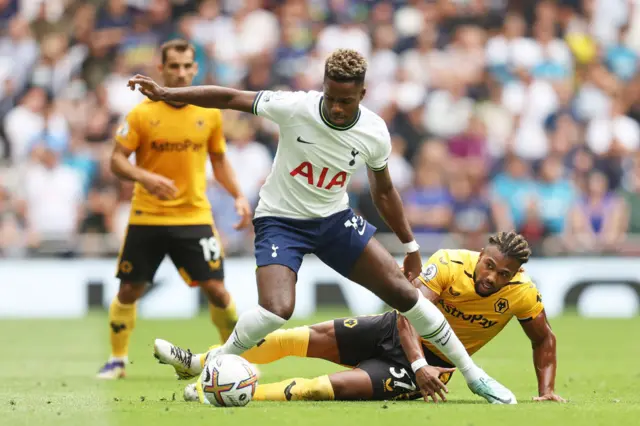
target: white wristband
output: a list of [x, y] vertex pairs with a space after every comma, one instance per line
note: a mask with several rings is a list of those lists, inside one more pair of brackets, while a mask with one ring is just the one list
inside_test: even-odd
[[412, 363], [411, 366], [412, 369], [415, 374], [420, 368], [421, 368], [428, 365], [428, 364], [425, 358], [420, 358]]
[[414, 240], [411, 241], [411, 242], [403, 244], [405, 251], [406, 254], [417, 252], [420, 248], [419, 244]]

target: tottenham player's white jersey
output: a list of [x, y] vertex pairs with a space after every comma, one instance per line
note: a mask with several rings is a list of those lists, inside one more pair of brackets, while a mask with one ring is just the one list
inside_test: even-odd
[[346, 189], [353, 173], [364, 164], [374, 171], [385, 170], [391, 150], [390, 136], [384, 121], [376, 114], [361, 105], [355, 122], [344, 128], [333, 126], [322, 114], [323, 95], [318, 92], [283, 92], [261, 91], [257, 95], [253, 105], [253, 113], [266, 118], [278, 124], [280, 133], [278, 146], [271, 172], [260, 192], [260, 200], [254, 217], [271, 216], [298, 219], [322, 218], [349, 208], [349, 201]]

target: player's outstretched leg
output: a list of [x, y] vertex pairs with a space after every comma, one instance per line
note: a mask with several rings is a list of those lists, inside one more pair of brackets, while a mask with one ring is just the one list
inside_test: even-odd
[[145, 287], [144, 283], [138, 283], [122, 282], [118, 293], [112, 302], [109, 311], [110, 340], [111, 346], [111, 355], [109, 359], [99, 371], [97, 377], [101, 379], [112, 379], [123, 378], [125, 375], [125, 369], [128, 357], [128, 349], [130, 337], [136, 322], [136, 302], [142, 295]]
[[391, 306], [403, 313], [421, 336], [433, 344], [461, 371], [471, 391], [495, 404], [516, 404], [516, 399], [512, 392], [489, 376], [473, 362], [463, 345], [450, 327], [443, 314], [429, 301], [404, 277], [395, 260], [375, 239], [371, 238], [353, 267], [349, 278], [370, 290]]
[[218, 330], [222, 341], [226, 341], [231, 334], [238, 320], [235, 303], [231, 295], [226, 289], [222, 280], [211, 279], [204, 281], [198, 283], [200, 287], [206, 296], [209, 302], [209, 311], [212, 322]]
[[[304, 378], [293, 378], [275, 383], [259, 384], [253, 397], [253, 401], [308, 401], [357, 400], [373, 400], [374, 392], [370, 377], [365, 371], [358, 369], [353, 370], [343, 371], [329, 375], [320, 376], [312, 379]], [[194, 402], [203, 402], [203, 397], [199, 382], [187, 385], [184, 391], [184, 400]]]
[[[254, 364], [266, 364], [288, 356], [320, 358], [335, 363], [340, 363], [338, 345], [334, 331], [333, 320], [308, 327], [304, 326], [290, 329], [281, 329], [269, 334], [257, 345], [242, 354], [243, 358]], [[179, 379], [190, 379], [200, 374], [204, 367], [208, 353], [194, 354], [162, 339], [156, 339], [154, 343], [154, 357], [162, 364], [172, 365]], [[219, 346], [210, 347], [210, 351], [215, 351]]]

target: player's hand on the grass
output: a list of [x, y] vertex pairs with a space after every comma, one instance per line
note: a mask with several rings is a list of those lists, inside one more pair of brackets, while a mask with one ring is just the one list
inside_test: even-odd
[[565, 403], [567, 402], [565, 399], [558, 395], [554, 393], [549, 393], [538, 397], [534, 397], [532, 401], [541, 402], [548, 401]]
[[162, 200], [168, 200], [173, 199], [178, 195], [178, 190], [173, 181], [161, 175], [149, 172], [145, 172], [139, 181], [148, 192]]
[[162, 100], [166, 93], [166, 89], [163, 87], [157, 84], [154, 80], [149, 77], [138, 74], [130, 79], [127, 84], [129, 88], [133, 91], [135, 91], [137, 86], [141, 93], [150, 99], [154, 101]]
[[417, 370], [415, 374], [417, 384], [425, 402], [429, 402], [430, 397], [434, 403], [438, 403], [438, 397], [444, 402], [446, 402], [445, 393], [448, 393], [448, 387], [440, 381], [439, 376], [444, 373], [451, 373], [455, 371], [455, 368], [445, 368], [430, 366], [427, 365]]
[[406, 255], [404, 260], [403, 267], [403, 271], [408, 280], [411, 281], [418, 277], [421, 272], [422, 268], [422, 262], [420, 253], [417, 250], [416, 252], [410, 253]]
[[248, 227], [251, 222], [252, 218], [252, 210], [248, 201], [243, 195], [235, 199], [235, 208], [237, 213], [241, 218], [239, 222], [234, 225], [234, 229], [239, 230]]

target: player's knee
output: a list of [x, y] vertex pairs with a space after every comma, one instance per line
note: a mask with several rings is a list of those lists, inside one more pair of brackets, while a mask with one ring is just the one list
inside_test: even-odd
[[295, 293], [296, 273], [286, 266], [278, 265], [271, 265], [258, 268], [257, 273], [257, 278], [259, 297], [259, 305], [281, 318], [286, 320], [290, 319], [293, 313], [295, 305]]
[[260, 305], [265, 309], [285, 320], [288, 320], [292, 317], [294, 309], [294, 303], [290, 301], [286, 300], [269, 300], [271, 301], [262, 302]]
[[289, 320], [292, 316], [293, 315], [294, 307], [293, 305], [279, 305], [274, 308], [274, 309], [270, 311], [279, 317], [285, 320]]
[[394, 290], [391, 294], [392, 299], [390, 303], [393, 308], [398, 309], [401, 313], [410, 310], [417, 303], [419, 295], [415, 288], [403, 275], [401, 275], [393, 278], [397, 285], [393, 285]]
[[351, 400], [355, 399], [352, 391], [350, 387], [348, 382], [344, 380], [337, 375], [329, 375], [330, 382], [333, 390], [335, 400]]
[[132, 304], [136, 302], [143, 294], [146, 287], [145, 283], [121, 282], [117, 297], [121, 304]]

